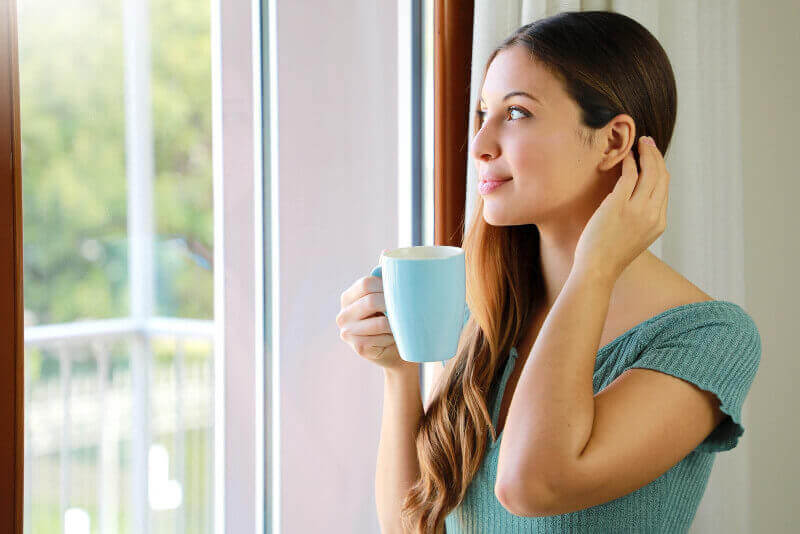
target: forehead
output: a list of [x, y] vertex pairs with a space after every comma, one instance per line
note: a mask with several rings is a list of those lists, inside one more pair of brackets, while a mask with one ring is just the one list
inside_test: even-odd
[[542, 100], [544, 104], [557, 104], [563, 90], [558, 79], [533, 58], [527, 50], [521, 46], [517, 45], [498, 53], [488, 67], [481, 92], [480, 97], [485, 104], [495, 100], [499, 101], [509, 92], [518, 90], [528, 92]]

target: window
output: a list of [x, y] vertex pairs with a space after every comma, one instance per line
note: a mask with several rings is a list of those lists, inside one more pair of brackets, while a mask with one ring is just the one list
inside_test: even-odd
[[[260, 32], [241, 32], [241, 25], [259, 29], [257, 4], [229, 8], [223, 20], [221, 2], [94, 0], [65, 3], [49, 0], [18, 1], [20, 105], [22, 143], [25, 342], [25, 462], [24, 531], [80, 533], [216, 532], [226, 522], [219, 510], [255, 524], [262, 507], [252, 505], [246, 519], [234, 505], [220, 506], [226, 490], [243, 482], [222, 471], [226, 455], [257, 466], [261, 448], [257, 440], [241, 446], [225, 442], [224, 415], [236, 401], [255, 410], [260, 381], [256, 378], [247, 397], [233, 400], [219, 396], [225, 385], [215, 383], [214, 376], [231, 370], [225, 312], [253, 317], [256, 304], [237, 300], [219, 272], [252, 274], [258, 260], [220, 251], [227, 235], [241, 235], [245, 224], [254, 243], [261, 235], [255, 217], [258, 201], [232, 222], [219, 213], [223, 193], [242, 181], [223, 184], [221, 172], [250, 174], [250, 192], [259, 192], [261, 154], [252, 141], [261, 125], [254, 103], [260, 101], [260, 75], [246, 91], [246, 108], [255, 121], [225, 129], [221, 120], [240, 87], [223, 83], [233, 77], [220, 57], [221, 42], [247, 50], [260, 49]], [[221, 146], [248, 137], [254, 149], [233, 154]], [[249, 340], [251, 366], [257, 365], [255, 337], [260, 334], [255, 320]], [[246, 55], [246, 62], [256, 74], [261, 72], [260, 56]], [[252, 418], [254, 436], [262, 424]], [[259, 273], [248, 280], [252, 291]]]

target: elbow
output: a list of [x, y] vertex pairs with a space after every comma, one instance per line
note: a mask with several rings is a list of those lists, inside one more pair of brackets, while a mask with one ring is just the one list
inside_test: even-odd
[[552, 485], [543, 480], [538, 480], [528, 475], [519, 476], [525, 470], [515, 469], [507, 476], [498, 473], [494, 489], [495, 496], [500, 503], [509, 513], [523, 517], [541, 517], [554, 515], [551, 511], [556, 506], [558, 495]]
[[555, 495], [549, 487], [541, 483], [516, 484], [504, 483], [499, 480], [495, 485], [495, 496], [502, 506], [511, 514], [523, 517], [541, 517], [551, 515], [550, 511], [555, 501]]
[[510, 513], [516, 516], [529, 517], [526, 507], [520, 503], [519, 492], [511, 491], [508, 487], [499, 485], [499, 483], [495, 485], [495, 495], [499, 503]]

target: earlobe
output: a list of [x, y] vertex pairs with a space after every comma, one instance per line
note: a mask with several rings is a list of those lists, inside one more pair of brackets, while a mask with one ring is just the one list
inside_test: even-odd
[[609, 171], [620, 165], [624, 159], [627, 152], [620, 152], [615, 150], [610, 153], [604, 157], [600, 164], [600, 169], [603, 171]]

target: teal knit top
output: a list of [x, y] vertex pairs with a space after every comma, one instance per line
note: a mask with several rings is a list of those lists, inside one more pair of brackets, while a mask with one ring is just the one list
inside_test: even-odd
[[[688, 531], [706, 487], [716, 454], [734, 448], [744, 431], [741, 419], [741, 408], [756, 373], [761, 358], [761, 339], [754, 320], [741, 308], [733, 302], [713, 300], [686, 304], [669, 309], [640, 323], [601, 348], [596, 355], [593, 384], [595, 394], [606, 387], [624, 371], [633, 368], [648, 368], [673, 375], [714, 393], [721, 401], [721, 409], [727, 416], [695, 449], [665, 473], [645, 486], [612, 501], [566, 514], [542, 517], [528, 517], [513, 515], [500, 504], [494, 493], [501, 432], [493, 444], [491, 438], [481, 465], [471, 482], [464, 498], [445, 518], [446, 534], [527, 533], [680, 533]], [[512, 347], [498, 384], [493, 384], [489, 393], [493, 424], [496, 428], [503, 392], [517, 357], [516, 349]]]

